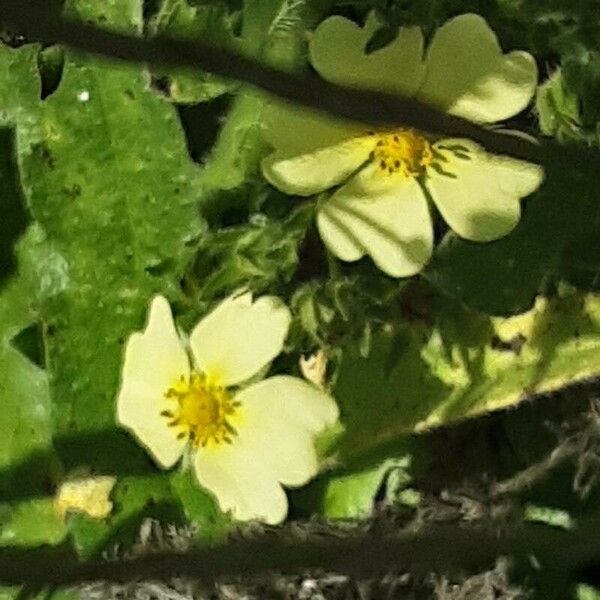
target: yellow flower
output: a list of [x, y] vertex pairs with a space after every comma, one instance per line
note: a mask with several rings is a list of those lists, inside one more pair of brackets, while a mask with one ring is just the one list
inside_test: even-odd
[[94, 519], [104, 519], [111, 513], [113, 505], [109, 498], [111, 492], [116, 482], [116, 478], [111, 476], [97, 476], [67, 481], [61, 484], [57, 492], [55, 500], [55, 508], [63, 520], [69, 511], [81, 512]]
[[137, 437], [162, 468], [170, 468], [188, 451], [198, 482], [216, 496], [222, 511], [229, 511], [239, 520], [257, 519], [273, 524], [281, 522], [287, 514], [287, 498], [281, 486], [294, 487], [303, 485], [316, 475], [318, 466], [314, 443], [315, 436], [337, 420], [338, 408], [332, 398], [314, 386], [292, 376], [276, 376], [257, 382], [257, 375], [281, 352], [290, 324], [290, 312], [278, 298], [266, 296], [253, 301], [250, 293], [229, 297], [196, 325], [189, 338], [189, 351], [177, 332], [167, 300], [159, 295], [152, 300], [146, 330], [132, 334], [126, 345], [121, 387], [117, 401], [117, 420]]
[[[288, 194], [310, 196], [341, 185], [334, 193], [320, 200], [317, 211], [317, 222], [321, 237], [331, 252], [344, 261], [356, 261], [368, 253], [379, 268], [393, 277], [410, 276], [423, 269], [433, 250], [433, 230], [427, 198], [431, 198], [448, 225], [462, 238], [482, 242], [498, 239], [513, 230], [520, 218], [520, 199], [535, 191], [543, 180], [542, 168], [525, 162], [491, 154], [469, 139], [438, 139], [408, 128], [370, 132], [357, 124], [344, 122], [274, 102], [265, 114], [265, 137], [275, 151], [262, 162], [263, 174], [272, 184]], [[422, 32], [418, 27], [402, 28], [393, 43], [368, 55], [363, 50], [379, 25], [372, 14], [363, 29], [339, 15], [327, 19], [319, 25], [310, 41], [310, 59], [313, 66], [326, 79], [335, 83], [414, 96], [454, 115], [487, 125], [514, 116], [528, 105], [536, 89], [537, 69], [532, 55], [519, 51], [503, 54], [495, 35], [479, 15], [465, 14], [449, 21], [436, 32], [426, 52]]]

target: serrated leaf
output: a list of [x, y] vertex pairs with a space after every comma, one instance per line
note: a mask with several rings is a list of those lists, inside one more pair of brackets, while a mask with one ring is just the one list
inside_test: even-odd
[[437, 299], [432, 324], [415, 322], [380, 333], [374, 337], [370, 357], [363, 358], [355, 347], [345, 348], [334, 391], [346, 430], [338, 448], [344, 464], [353, 464], [370, 456], [392, 456], [406, 434], [448, 424], [514, 405], [531, 395], [559, 389], [578, 380], [596, 376], [600, 373], [600, 296], [572, 294], [550, 300], [539, 299], [534, 309], [523, 315], [511, 318], [490, 318], [441, 299]]
[[264, 219], [248, 225], [221, 229], [207, 236], [200, 248], [194, 271], [196, 279], [203, 283], [199, 294], [202, 301], [210, 302], [227, 295], [243, 287], [247, 287], [256, 293], [275, 292], [283, 284], [289, 282], [299, 262], [298, 249], [312, 220], [313, 211], [311, 205], [303, 205], [284, 221]]
[[542, 134], [555, 137], [561, 140], [581, 140], [582, 136], [580, 131], [581, 123], [578, 98], [566, 87], [560, 68], [538, 88], [535, 105]]
[[[17, 129], [17, 143], [23, 186], [31, 211], [64, 263], [64, 290], [38, 290], [38, 310], [46, 332], [47, 365], [51, 372], [58, 430], [62, 433], [114, 426], [113, 401], [118, 382], [122, 345], [127, 335], [142, 324], [148, 299], [155, 291], [174, 290], [192, 250], [187, 246], [202, 233], [202, 225], [193, 203], [197, 199], [192, 185], [198, 171], [187, 155], [183, 137], [173, 109], [147, 89], [147, 81], [141, 69], [67, 55], [61, 84], [45, 102], [39, 101], [35, 62], [36, 48], [26, 47], [18, 50], [0, 48], [0, 72], [4, 73], [2, 108], [10, 114]], [[141, 23], [141, 3], [131, 0], [123, 10], [129, 23], [133, 5]], [[87, 4], [78, 7], [81, 14]]]
[[[30, 451], [38, 449], [37, 433], [29, 431], [42, 416], [48, 417], [46, 437], [54, 429], [54, 444], [67, 471], [101, 474], [125, 471], [157, 474], [121, 477], [114, 492], [115, 511], [107, 521], [95, 521], [78, 514], [69, 516], [69, 527], [79, 551], [88, 557], [113, 544], [134, 541], [144, 514], [182, 521], [182, 508], [165, 474], [158, 473], [145, 452], [130, 435], [116, 427], [114, 401], [119, 382], [123, 343], [129, 334], [143, 325], [149, 298], [158, 291], [176, 299], [182, 296], [178, 284], [204, 226], [197, 209], [199, 168], [190, 161], [175, 109], [148, 89], [147, 76], [140, 67], [107, 62], [66, 52], [62, 78], [56, 90], [45, 100], [41, 100], [36, 45], [15, 49], [0, 46], [0, 112], [16, 133], [16, 147], [25, 199], [35, 222], [20, 246], [20, 281], [28, 285], [21, 297], [5, 300], [11, 335], [36, 322], [44, 335], [44, 372], [2, 341], [0, 353], [12, 369], [8, 390], [20, 404], [19, 413], [3, 411], [8, 433], [0, 443], [11, 444], [22, 430], [30, 436], [23, 447]], [[69, 14], [121, 30], [140, 33], [143, 9], [139, 0], [129, 0], [111, 6], [85, 1], [68, 3]], [[20, 458], [11, 448], [7, 463], [22, 475]], [[38, 472], [36, 484], [48, 486], [49, 475]], [[51, 398], [53, 423], [48, 418]]]

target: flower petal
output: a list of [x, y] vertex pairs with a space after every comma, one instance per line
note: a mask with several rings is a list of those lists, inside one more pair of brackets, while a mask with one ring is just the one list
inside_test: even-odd
[[316, 150], [310, 153], [288, 157], [277, 152], [272, 154], [263, 160], [262, 167], [263, 175], [271, 184], [287, 194], [307, 196], [321, 192], [344, 181], [356, 171], [368, 158], [369, 152], [374, 143], [372, 138], [365, 137], [351, 139], [332, 146]]
[[196, 325], [190, 337], [190, 344], [197, 366], [219, 385], [230, 386], [240, 383], [250, 378], [271, 361], [281, 352], [288, 330], [291, 318], [290, 311], [278, 298], [271, 296], [264, 296], [253, 302], [251, 293], [228, 297]]
[[194, 457], [194, 469], [199, 483], [214, 494], [222, 511], [231, 511], [233, 518], [244, 521], [256, 519], [271, 524], [281, 523], [286, 517], [288, 505], [286, 495], [275, 476], [261, 460], [256, 448], [249, 444], [243, 436], [236, 436], [231, 444], [209, 445], [199, 448]]
[[172, 407], [173, 400], [166, 399], [164, 394], [182, 375], [187, 376], [190, 370], [188, 358], [176, 331], [168, 301], [163, 296], [156, 296], [152, 301], [147, 326], [143, 332], [137, 332], [131, 335], [126, 345], [121, 386], [117, 399], [117, 419], [120, 424], [129, 429], [148, 450], [162, 467], [170, 468], [182, 454], [186, 441], [177, 439], [177, 431], [168, 427], [166, 418], [159, 413]]
[[452, 19], [437, 30], [427, 52], [425, 81], [416, 96], [452, 114], [478, 122], [490, 123], [506, 119], [522, 111], [532, 99], [537, 85], [538, 75], [535, 61], [529, 53], [516, 51], [504, 55], [496, 37], [483, 18], [474, 14], [466, 14]]
[[[509, 233], [519, 221], [521, 212], [520, 199], [530, 194], [540, 186], [543, 180], [543, 169], [536, 165], [503, 156], [490, 155], [478, 145], [468, 139], [448, 139], [438, 142], [435, 146], [436, 150], [445, 156], [447, 160], [441, 168], [450, 175], [440, 174], [432, 169], [428, 170], [427, 186], [438, 209], [450, 227], [460, 236], [466, 239], [476, 241], [489, 241], [497, 239]], [[463, 159], [447, 148], [458, 147], [460, 155], [469, 157]]]
[[380, 25], [372, 12], [363, 29], [353, 22], [340, 16], [333, 16], [323, 21], [316, 29], [310, 41], [309, 48], [311, 63], [323, 78], [335, 83], [361, 88], [373, 89], [410, 96], [416, 92], [424, 76], [424, 67], [423, 56], [424, 42], [421, 30], [417, 27], [402, 28], [394, 41], [384, 47], [367, 54], [365, 52], [367, 43]]
[[338, 407], [331, 397], [316, 387], [295, 377], [285, 376], [276, 376], [250, 386], [236, 395], [236, 400], [241, 403], [242, 422], [239, 433], [256, 452], [262, 463], [269, 468], [279, 482], [287, 486], [299, 486], [305, 484], [316, 475], [318, 466], [314, 443], [314, 436], [335, 423], [339, 414]]
[[350, 121], [331, 117], [319, 112], [281, 101], [275, 100], [265, 103], [261, 118], [261, 131], [263, 139], [271, 146], [285, 156], [289, 157], [309, 153], [315, 150], [333, 146], [356, 137], [363, 136], [370, 126]]
[[322, 204], [317, 216], [317, 223], [323, 241], [334, 254], [344, 261], [355, 261], [368, 253], [379, 268], [389, 275], [395, 277], [407, 277], [420, 271], [430, 258], [433, 245], [433, 230], [427, 204], [420, 186], [414, 178], [406, 178], [400, 173], [390, 175], [378, 172], [374, 165], [369, 165]]

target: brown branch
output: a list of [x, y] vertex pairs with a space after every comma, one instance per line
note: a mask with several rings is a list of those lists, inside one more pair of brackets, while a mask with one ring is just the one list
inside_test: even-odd
[[101, 29], [85, 23], [64, 20], [54, 11], [48, 8], [48, 0], [0, 0], [0, 19], [31, 39], [49, 43], [61, 43], [82, 51], [117, 59], [170, 67], [198, 69], [220, 76], [239, 80], [286, 100], [340, 117], [384, 127], [407, 126], [420, 130], [455, 137], [466, 137], [480, 143], [492, 152], [543, 164], [553, 160], [575, 166], [593, 158], [600, 161], [599, 154], [577, 146], [570, 147], [568, 152], [553, 143], [536, 144], [524, 138], [505, 135], [483, 128], [463, 119], [449, 115], [414, 99], [383, 93], [352, 89], [331, 84], [311, 74], [294, 75], [268, 66], [224, 48], [219, 48], [199, 40], [193, 42], [162, 37], [143, 39]]
[[0, 584], [40, 586], [70, 585], [91, 581], [127, 582], [138, 579], [169, 580], [175, 576], [190, 578], [206, 584], [225, 578], [251, 577], [267, 573], [295, 572], [318, 569], [352, 574], [357, 577], [375, 576], [393, 570], [409, 571], [415, 574], [457, 568], [465, 570], [487, 568], [499, 555], [509, 555], [518, 558], [525, 565], [532, 555], [545, 567], [544, 576], [566, 581], [566, 574], [600, 562], [600, 522], [597, 518], [584, 524], [575, 532], [529, 524], [503, 529], [494, 526], [436, 525], [420, 531], [405, 531], [393, 536], [358, 535], [348, 538], [333, 538], [316, 541], [286, 541], [274, 536], [258, 540], [239, 540], [220, 547], [193, 550], [185, 553], [165, 552], [125, 560], [79, 562], [70, 548], [24, 550], [10, 549], [0, 550]]

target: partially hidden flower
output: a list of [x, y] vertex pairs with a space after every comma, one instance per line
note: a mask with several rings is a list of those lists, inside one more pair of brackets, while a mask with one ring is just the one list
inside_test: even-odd
[[104, 519], [110, 515], [113, 505], [109, 498], [111, 492], [116, 482], [116, 478], [111, 476], [92, 476], [63, 482], [59, 487], [54, 502], [55, 507], [60, 517], [64, 519], [68, 512], [77, 512], [82, 513], [93, 519]]
[[187, 451], [199, 484], [214, 494], [221, 508], [240, 520], [256, 519], [273, 524], [281, 522], [287, 514], [287, 498], [282, 486], [295, 487], [303, 485], [316, 475], [318, 467], [314, 441], [317, 434], [335, 423], [338, 417], [338, 406], [327, 394], [299, 378], [288, 376], [274, 376], [258, 382], [259, 374], [281, 352], [290, 324], [290, 311], [278, 298], [265, 296], [253, 301], [250, 293], [228, 297], [194, 327], [187, 344], [177, 333], [168, 301], [159, 295], [152, 300], [145, 330], [131, 335], [126, 346], [121, 385], [117, 400], [117, 418], [147, 449], [161, 467], [170, 469]]
[[[324, 195], [317, 206], [317, 223], [322, 239], [333, 254], [344, 261], [356, 261], [368, 253], [379, 268], [394, 277], [410, 276], [421, 270], [433, 254], [433, 228], [427, 200], [429, 196], [448, 225], [462, 238], [482, 242], [495, 240], [509, 233], [520, 220], [520, 200], [537, 189], [544, 178], [541, 167], [503, 156], [492, 155], [469, 139], [440, 139], [409, 128], [369, 132], [360, 124], [344, 122], [279, 103], [270, 104], [265, 116], [265, 137], [275, 150], [261, 163], [266, 180], [287, 194], [309, 196], [339, 186], [332, 194]], [[493, 31], [479, 15], [467, 14], [452, 19], [438, 29], [425, 53], [424, 36], [418, 27], [402, 28], [392, 44], [366, 55], [365, 46], [379, 25], [372, 14], [363, 28], [338, 15], [327, 19], [318, 26], [310, 41], [310, 62], [323, 78], [335, 83], [416, 97], [451, 114], [487, 125], [516, 115], [528, 105], [536, 89], [537, 68], [532, 55], [517, 50], [504, 55]]]

